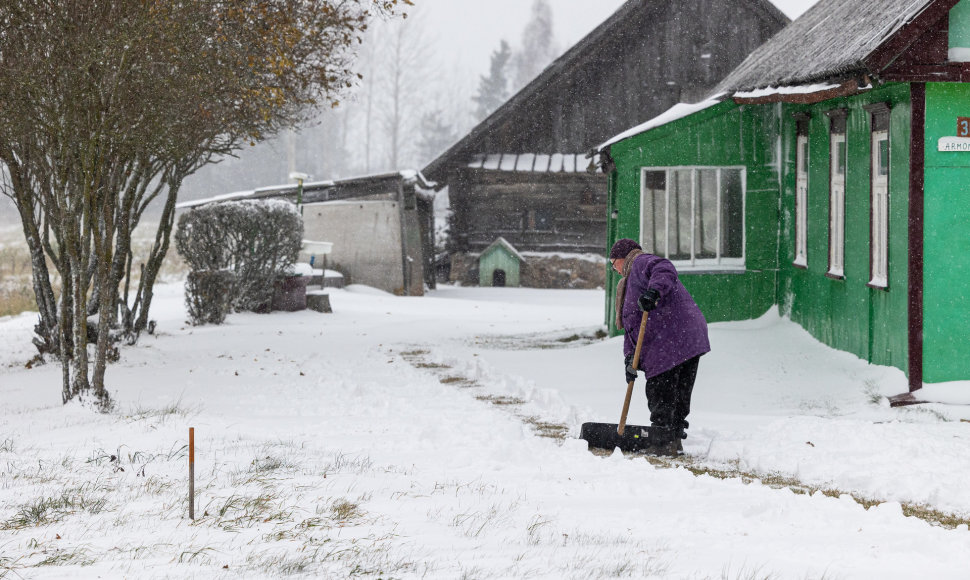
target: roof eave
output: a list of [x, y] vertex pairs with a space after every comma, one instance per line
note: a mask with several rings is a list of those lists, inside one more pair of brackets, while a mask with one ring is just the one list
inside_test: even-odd
[[935, 0], [928, 3], [917, 15], [894, 34], [888, 37], [875, 49], [863, 59], [863, 64], [872, 75], [876, 76], [892, 64], [901, 55], [908, 49], [925, 33], [942, 18], [948, 16], [949, 12], [960, 0]]

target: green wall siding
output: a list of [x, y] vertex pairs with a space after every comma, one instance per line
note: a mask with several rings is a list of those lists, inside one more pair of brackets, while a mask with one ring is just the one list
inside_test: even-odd
[[961, 0], [958, 4], [951, 9], [949, 15], [949, 48], [970, 48], [970, 0]]
[[[640, 171], [642, 167], [700, 166], [744, 166], [746, 170], [745, 228], [745, 271], [740, 273], [694, 274], [683, 272], [680, 277], [710, 322], [754, 318], [766, 312], [774, 303], [775, 276], [777, 269], [778, 208], [777, 145], [779, 106], [739, 106], [729, 101], [686, 118], [616, 144], [610, 150], [618, 169], [610, 181], [610, 211], [617, 210], [617, 219], [611, 218], [608, 230], [610, 244], [620, 237], [639, 238], [640, 200]], [[608, 283], [606, 320], [614, 333], [612, 311], [618, 274], [611, 272]]]
[[[910, 110], [908, 84], [894, 84], [848, 98], [834, 99], [808, 107], [786, 107], [786, 119], [797, 111], [810, 113], [807, 269], [794, 266], [795, 133], [794, 120], [785, 123], [785, 172], [782, 202], [782, 232], [779, 249], [781, 267], [777, 300], [785, 313], [825, 344], [854, 354], [871, 362], [907, 370], [908, 213]], [[870, 170], [871, 134], [870, 115], [864, 106], [882, 102], [890, 104], [889, 246], [889, 286], [887, 290], [867, 287], [870, 277]], [[837, 108], [847, 109], [846, 143], [847, 147], [845, 194], [845, 251], [844, 280], [826, 276], [829, 266], [829, 232], [830, 122], [825, 112]]]
[[925, 181], [924, 190], [924, 382], [935, 382], [970, 379], [970, 360], [966, 353], [970, 338], [970, 201], [970, 152], [938, 152], [938, 138], [956, 135], [957, 117], [970, 117], [970, 84], [928, 83], [926, 89]]

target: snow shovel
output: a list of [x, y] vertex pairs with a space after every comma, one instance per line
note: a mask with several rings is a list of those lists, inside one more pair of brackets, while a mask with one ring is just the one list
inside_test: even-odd
[[[626, 421], [632, 397], [635, 380], [628, 382], [626, 394], [619, 424], [599, 423], [583, 423], [580, 438], [586, 440], [590, 448], [599, 448], [611, 450], [617, 447], [624, 451], [636, 451], [645, 447], [647, 431], [646, 426], [633, 425], [627, 426]], [[648, 315], [647, 311], [643, 311], [634, 356], [631, 362], [634, 369], [639, 369], [640, 358]]]

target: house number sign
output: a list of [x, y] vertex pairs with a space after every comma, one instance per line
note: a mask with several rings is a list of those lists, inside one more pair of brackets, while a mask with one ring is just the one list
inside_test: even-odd
[[970, 137], [970, 117], [957, 117], [957, 130], [956, 137]]

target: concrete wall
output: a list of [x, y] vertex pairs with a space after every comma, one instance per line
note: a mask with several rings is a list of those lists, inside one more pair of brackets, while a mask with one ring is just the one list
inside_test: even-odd
[[404, 284], [402, 268], [402, 250], [400, 204], [396, 201], [335, 201], [323, 203], [304, 205], [304, 238], [317, 241], [328, 241], [334, 244], [332, 251], [327, 257], [327, 267], [341, 271], [351, 283], [369, 285], [389, 292], [402, 293]]

